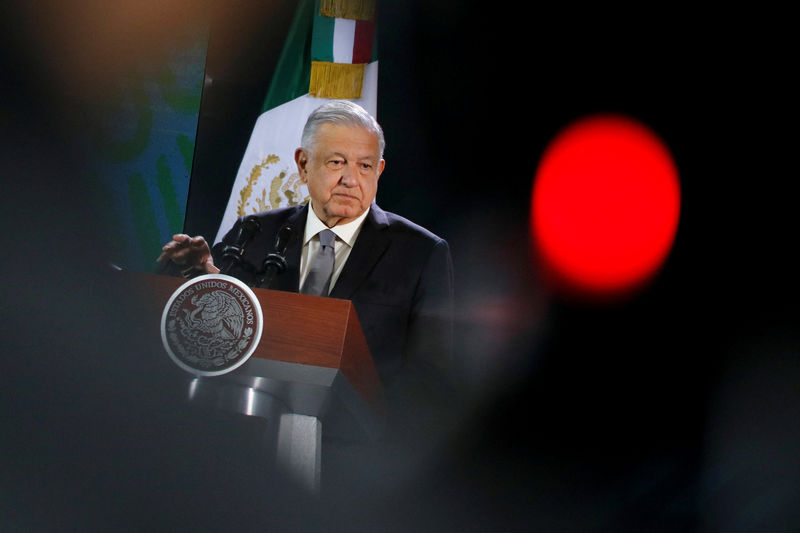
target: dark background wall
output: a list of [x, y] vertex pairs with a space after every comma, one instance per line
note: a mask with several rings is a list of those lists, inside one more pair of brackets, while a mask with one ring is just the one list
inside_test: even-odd
[[[379, 117], [389, 141], [378, 202], [444, 236], [451, 245], [456, 269], [458, 374], [464, 390], [454, 422], [424, 464], [401, 477], [393, 468], [376, 469], [364, 487], [384, 489], [341, 500], [320, 515], [366, 530], [631, 530], [796, 530], [798, 376], [796, 225], [791, 129], [795, 124], [788, 71], [788, 37], [780, 14], [665, 9], [618, 10], [488, 5], [484, 2], [382, 2], [379, 13]], [[71, 524], [118, 529], [125, 523], [147, 527], [196, 521], [200, 525], [315, 526], [318, 516], [256, 476], [244, 460], [258, 457], [252, 429], [164, 408], [170, 385], [137, 350], [136, 336], [103, 266], [114, 231], [99, 217], [81, 134], [104, 85], [132, 59], [166, 50], [179, 36], [161, 29], [160, 21], [212, 20], [186, 226], [212, 235], [236, 170], [261, 102], [292, 2], [237, 2], [208, 5], [176, 2], [110, 11], [89, 6], [82, 12], [6, 8], [14, 29], [3, 35], [3, 249], [7, 251], [2, 321], [3, 347], [3, 517], [19, 529], [48, 529], [52, 520], [38, 513], [43, 501], [55, 501], [54, 514]], [[528, 249], [529, 197], [538, 157], [556, 131], [575, 118], [600, 110], [627, 113], [651, 126], [671, 148], [680, 173], [683, 200], [680, 226], [672, 254], [653, 284], [632, 300], [599, 307], [561, 299], [542, 285]], [[211, 510], [198, 501], [221, 490], [270, 495], [268, 503], [251, 496]]]

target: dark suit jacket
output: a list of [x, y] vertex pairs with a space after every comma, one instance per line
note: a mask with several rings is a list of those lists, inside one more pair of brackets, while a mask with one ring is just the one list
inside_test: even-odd
[[[384, 211], [373, 203], [347, 261], [329, 297], [352, 300], [376, 366], [389, 395], [394, 387], [408, 387], [408, 380], [417, 381], [441, 374], [450, 364], [452, 341], [453, 272], [450, 252], [446, 241], [423, 228], [397, 215]], [[273, 251], [277, 232], [284, 224], [291, 224], [295, 231], [285, 253], [287, 268], [268, 288], [298, 293], [302, 240], [309, 207], [305, 205], [271, 210], [255, 215], [260, 223], [260, 231], [247, 243], [243, 257], [244, 267], [235, 267], [228, 273], [251, 284], [255, 281], [254, 267], [260, 267], [267, 254]], [[240, 218], [222, 242], [231, 244], [243, 219]], [[219, 267], [222, 259], [215, 255], [215, 262]]]

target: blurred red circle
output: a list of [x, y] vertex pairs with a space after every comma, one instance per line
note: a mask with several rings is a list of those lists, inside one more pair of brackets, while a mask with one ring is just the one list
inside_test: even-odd
[[532, 194], [531, 223], [533, 243], [545, 268], [559, 287], [589, 295], [614, 295], [639, 287], [656, 273], [670, 251], [676, 234], [680, 211], [680, 188], [676, 166], [666, 146], [649, 128], [630, 118], [619, 115], [598, 115], [581, 119], [560, 132], [545, 150], [536, 173]]

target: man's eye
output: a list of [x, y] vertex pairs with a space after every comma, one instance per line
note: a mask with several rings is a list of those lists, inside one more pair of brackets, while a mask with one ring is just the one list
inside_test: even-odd
[[362, 169], [367, 170], [371, 169], [372, 168], [372, 164], [368, 163], [362, 163], [361, 166]]
[[331, 160], [327, 162], [326, 166], [327, 166], [332, 169], [335, 169], [342, 168], [344, 164], [344, 160]]

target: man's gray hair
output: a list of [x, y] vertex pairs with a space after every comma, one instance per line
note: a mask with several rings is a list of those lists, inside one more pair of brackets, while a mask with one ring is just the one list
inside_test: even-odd
[[385, 147], [385, 141], [382, 128], [375, 119], [362, 107], [347, 100], [336, 100], [323, 104], [310, 114], [304, 127], [301, 139], [301, 147], [307, 151], [312, 152], [317, 132], [321, 124], [326, 123], [349, 126], [360, 127], [373, 132], [378, 136], [380, 155], [382, 159]]

